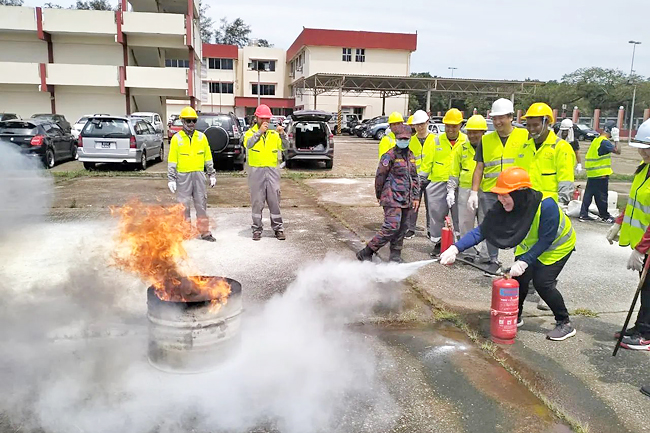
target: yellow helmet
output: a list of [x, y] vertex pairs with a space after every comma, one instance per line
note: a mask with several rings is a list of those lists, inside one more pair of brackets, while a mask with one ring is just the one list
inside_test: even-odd
[[522, 118], [535, 117], [549, 117], [549, 124], [554, 124], [554, 119], [553, 112], [550, 106], [545, 103], [541, 102], [537, 102], [532, 104], [528, 109], [526, 113]]
[[442, 120], [443, 124], [457, 125], [463, 122], [463, 116], [459, 109], [453, 108], [449, 110], [448, 110]]
[[180, 113], [179, 118], [183, 119], [186, 118], [192, 118], [196, 119], [198, 116], [196, 112], [192, 107], [188, 106], [182, 109]]
[[406, 122], [407, 125], [412, 125], [413, 119], [413, 115], [412, 115], [410, 116], [409, 116]]
[[404, 122], [404, 120], [402, 116], [399, 112], [393, 112], [389, 115], [388, 122], [389, 124], [394, 123], [399, 123]]
[[487, 131], [488, 127], [487, 128], [487, 123], [484, 117], [479, 114], [477, 114], [470, 117], [467, 121], [465, 126], [466, 130], [476, 130]]

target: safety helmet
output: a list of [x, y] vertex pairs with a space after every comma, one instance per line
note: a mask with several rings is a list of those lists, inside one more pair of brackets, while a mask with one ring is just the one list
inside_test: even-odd
[[467, 121], [465, 126], [466, 130], [478, 130], [487, 131], [488, 127], [487, 128], [487, 123], [484, 117], [479, 114], [477, 114], [470, 117]]
[[179, 118], [183, 119], [187, 118], [191, 119], [195, 119], [199, 117], [198, 116], [196, 112], [192, 107], [188, 106], [182, 109], [180, 113]]
[[453, 108], [449, 110], [445, 113], [445, 114], [442, 121], [443, 124], [456, 125], [460, 124], [463, 120], [463, 116], [461, 112], [457, 108]]
[[254, 115], [258, 118], [269, 118], [269, 120], [272, 116], [272, 113], [270, 109], [267, 105], [263, 104], [260, 104], [256, 109]]
[[399, 112], [393, 112], [389, 115], [388, 122], [390, 124], [396, 123], [400, 123], [404, 122], [404, 120], [402, 116]]
[[554, 124], [554, 119], [553, 112], [551, 108], [548, 104], [542, 102], [538, 102], [532, 104], [528, 109], [526, 113], [522, 118], [527, 119], [525, 118], [532, 117], [548, 117], [549, 121], [549, 124]]
[[413, 123], [412, 124], [413, 119], [413, 115], [412, 115], [410, 116], [409, 116], [406, 122], [406, 125], [412, 125]]
[[412, 119], [412, 124], [417, 125], [415, 124], [420, 124], [427, 123], [429, 119], [429, 117], [427, 113], [423, 110], [418, 110], [413, 114]]
[[529, 174], [523, 168], [514, 166], [516, 167], [508, 167], [501, 172], [497, 179], [496, 186], [490, 191], [497, 194], [507, 194], [515, 190], [523, 188], [531, 188], [532, 186]]
[[560, 128], [558, 129], [563, 130], [570, 130], [573, 126], [573, 121], [570, 119], [566, 118], [561, 121]]
[[603, 132], [608, 133], [610, 133], [615, 126], [616, 128], [616, 123], [612, 121], [608, 121], [604, 126], [603, 128]]
[[514, 114], [514, 107], [512, 101], [504, 98], [500, 98], [495, 101], [492, 105], [490, 112], [490, 116], [496, 116], [501, 115]]
[[645, 149], [650, 148], [650, 119], [647, 119], [640, 125], [634, 138], [630, 142], [630, 146], [638, 148], [643, 148]]

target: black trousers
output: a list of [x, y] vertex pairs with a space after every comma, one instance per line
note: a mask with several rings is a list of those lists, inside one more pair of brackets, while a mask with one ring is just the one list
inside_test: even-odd
[[545, 301], [553, 313], [556, 321], [564, 323], [569, 321], [569, 315], [562, 296], [556, 287], [557, 281], [557, 277], [562, 270], [571, 255], [571, 252], [556, 263], [549, 265], [544, 265], [538, 260], [528, 267], [523, 275], [514, 278], [518, 281], [520, 287], [519, 294], [519, 317], [521, 317], [526, 296], [528, 293], [528, 287], [531, 280], [540, 297]]
[[592, 178], [588, 178], [582, 203], [580, 217], [588, 217], [588, 209], [592, 202], [592, 198], [595, 199], [596, 205], [598, 209], [600, 217], [605, 219], [610, 218], [610, 215], [607, 208], [607, 201], [609, 176], [603, 176], [605, 177]]
[[[643, 334], [644, 338], [650, 338], [650, 275], [648, 275], [642, 287], [640, 295], [640, 306], [636, 321], [635, 326], [639, 332]], [[648, 260], [647, 254], [644, 263]]]

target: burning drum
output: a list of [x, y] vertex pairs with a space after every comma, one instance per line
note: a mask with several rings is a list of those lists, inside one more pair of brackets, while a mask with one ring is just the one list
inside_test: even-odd
[[[210, 371], [238, 348], [240, 340], [240, 324], [242, 308], [241, 291], [241, 284], [233, 279], [217, 277], [193, 277], [182, 280], [181, 286], [193, 285], [195, 280], [205, 287], [229, 284], [230, 289], [226, 299], [211, 299], [209, 290], [187, 296], [174, 296], [161, 299], [160, 293], [170, 293], [157, 291], [154, 286], [149, 287], [147, 294], [149, 329], [149, 344], [148, 355], [150, 363], [155, 367], [163, 371], [183, 373], [197, 373]], [[178, 293], [183, 293], [182, 286]], [[191, 289], [185, 293], [193, 293]]]

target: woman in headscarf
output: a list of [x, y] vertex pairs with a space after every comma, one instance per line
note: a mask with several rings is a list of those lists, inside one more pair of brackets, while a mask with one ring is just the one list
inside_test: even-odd
[[542, 200], [542, 193], [531, 188], [531, 182], [528, 173], [520, 167], [510, 167], [501, 172], [497, 180], [497, 185], [490, 191], [498, 194], [498, 201], [487, 213], [482, 223], [441, 254], [440, 263], [447, 265], [452, 264], [459, 253], [486, 240], [501, 249], [515, 248], [515, 261], [510, 270], [509, 275], [517, 280], [520, 288], [519, 297], [518, 327], [523, 325], [522, 314], [524, 302], [531, 279], [540, 297], [546, 302], [554, 314], [556, 322], [555, 328], [547, 333], [547, 339], [561, 341], [575, 335], [576, 331], [571, 324], [568, 312], [561, 294], [556, 287], [557, 278], [574, 250], [576, 237], [568, 217], [562, 212], [552, 196]]

